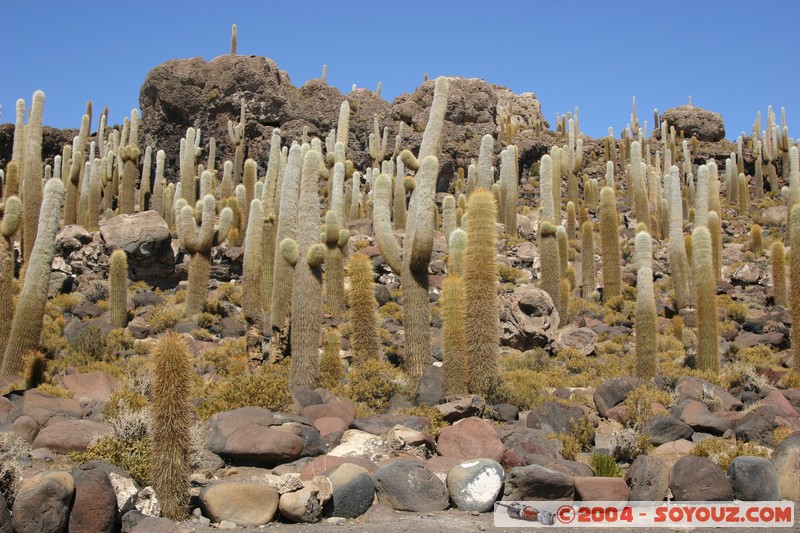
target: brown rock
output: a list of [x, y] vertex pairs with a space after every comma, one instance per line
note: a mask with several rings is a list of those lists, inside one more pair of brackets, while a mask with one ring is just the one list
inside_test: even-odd
[[110, 434], [110, 429], [105, 424], [88, 420], [67, 420], [49, 424], [40, 431], [31, 445], [32, 449], [43, 448], [48, 448], [58, 453], [64, 454], [74, 451], [85, 451], [95, 437]]
[[574, 480], [576, 494], [580, 500], [587, 501], [628, 501], [630, 494], [630, 489], [622, 478], [616, 477], [575, 477]]
[[725, 138], [725, 130], [722, 117], [720, 114], [707, 110], [689, 105], [684, 105], [669, 109], [663, 112], [661, 120], [666, 121], [669, 126], [674, 126], [679, 134], [683, 132], [684, 136], [688, 139], [695, 135], [700, 141], [716, 142]]
[[272, 465], [296, 460], [301, 456], [304, 446], [303, 439], [289, 432], [272, 427], [276, 422], [273, 413], [265, 409], [257, 407], [247, 407], [212, 415], [206, 424], [207, 448], [224, 459], [257, 465]]
[[257, 527], [271, 522], [275, 517], [278, 508], [280, 495], [277, 490], [269, 486], [252, 483], [235, 483], [223, 482], [207, 486], [200, 494], [199, 499], [204, 515], [214, 522], [230, 521], [241, 527]]
[[355, 406], [351, 400], [341, 400], [339, 401], [334, 401], [322, 404], [310, 405], [300, 410], [300, 415], [308, 418], [312, 420], [325, 417], [337, 417], [343, 420], [349, 427], [355, 418]]
[[441, 456], [455, 457], [466, 459], [488, 458], [500, 462], [503, 457], [506, 448], [489, 422], [478, 418], [467, 418], [451, 426], [442, 428], [437, 443], [437, 451]]
[[39, 426], [43, 426], [52, 419], [58, 420], [67, 419], [79, 419], [83, 415], [79, 400], [53, 397], [37, 389], [32, 389], [24, 392], [23, 397], [15, 402], [15, 406], [8, 414], [6, 422], [12, 422], [21, 416], [26, 415], [32, 418]]
[[508, 346], [523, 351], [536, 347], [544, 347], [555, 337], [560, 321], [558, 313], [554, 306], [551, 297], [544, 291], [531, 285], [522, 285], [515, 288], [514, 293], [501, 299], [500, 319], [501, 323], [501, 345]]
[[70, 367], [66, 369], [65, 375], [62, 379], [62, 385], [67, 389], [73, 392], [76, 399], [86, 398], [93, 400], [107, 401], [116, 388], [116, 380], [105, 373], [101, 371], [90, 372], [82, 374]]
[[710, 459], [689, 455], [678, 460], [672, 468], [670, 475], [670, 488], [676, 501], [730, 501], [733, 497], [732, 487], [725, 473], [714, 463]]
[[82, 472], [75, 476], [75, 497], [69, 519], [69, 533], [110, 533], [114, 531], [117, 521], [117, 500], [115, 491], [107, 474], [102, 470], [98, 468]]
[[317, 476], [322, 475], [333, 470], [346, 463], [351, 463], [366, 469], [370, 472], [374, 472], [377, 468], [375, 464], [367, 459], [362, 457], [339, 457], [327, 455], [323, 455], [313, 459], [309, 464], [304, 467], [300, 473], [300, 479], [304, 481], [310, 480]]

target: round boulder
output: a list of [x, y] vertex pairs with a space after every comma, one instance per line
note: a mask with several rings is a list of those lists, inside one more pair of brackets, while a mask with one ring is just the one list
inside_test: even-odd
[[380, 501], [384, 504], [396, 510], [419, 512], [432, 512], [446, 509], [449, 503], [448, 492], [443, 482], [430, 470], [422, 463], [415, 460], [401, 459], [389, 463], [376, 471], [376, 486]]
[[668, 126], [674, 126], [676, 130], [680, 135], [681, 131], [687, 139], [696, 136], [701, 141], [716, 142], [725, 139], [725, 130], [723, 120], [720, 114], [704, 109], [690, 105], [683, 105], [665, 111], [661, 116], [661, 120], [667, 122]]
[[481, 459], [473, 461], [465, 462], [450, 469], [447, 476], [447, 486], [451, 500], [455, 506], [464, 511], [488, 512], [493, 509], [493, 505], [502, 490], [505, 476], [503, 468], [498, 462], [487, 459]]

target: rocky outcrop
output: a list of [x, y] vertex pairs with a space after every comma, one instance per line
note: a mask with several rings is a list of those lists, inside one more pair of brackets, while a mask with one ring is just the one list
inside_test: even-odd
[[723, 120], [721, 115], [714, 112], [690, 105], [684, 105], [666, 110], [661, 117], [661, 121], [666, 121], [669, 126], [674, 126], [679, 134], [683, 133], [686, 139], [696, 136], [700, 141], [716, 142], [725, 139], [725, 130]]

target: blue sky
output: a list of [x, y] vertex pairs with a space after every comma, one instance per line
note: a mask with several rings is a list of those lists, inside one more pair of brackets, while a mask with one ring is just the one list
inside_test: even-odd
[[511, 88], [514, 92], [534, 91], [548, 120], [579, 105], [583, 133], [601, 137], [611, 125], [617, 135], [629, 119], [632, 97], [636, 95], [640, 120], [652, 121], [652, 108], [665, 109], [688, 102], [723, 114], [728, 138], [750, 130], [757, 111], [786, 106], [791, 136], [795, 119], [800, 121], [800, 91], [796, 31], [800, 2], [785, 0], [758, 5], [742, 1], [548, 1], [410, 1], [386, 3], [331, 0], [324, 2], [230, 2], [197, 0], [192, 3], [142, 0], [129, 3], [41, 1], [36, 3], [6, 0], [0, 3], [0, 122], [14, 122], [14, 102], [20, 97], [29, 102], [36, 88], [46, 91], [45, 123], [57, 127], [78, 127], [88, 99], [94, 102], [95, 114], [108, 105], [113, 124], [138, 106], [138, 91], [149, 70], [165, 60], [199, 56], [209, 59], [229, 52], [231, 23], [239, 26], [238, 53], [270, 56], [296, 85], [320, 76], [322, 65], [328, 64], [328, 82], [348, 93], [353, 84], [374, 89], [382, 81], [382, 96], [389, 100], [420, 85], [424, 74], [476, 77]]

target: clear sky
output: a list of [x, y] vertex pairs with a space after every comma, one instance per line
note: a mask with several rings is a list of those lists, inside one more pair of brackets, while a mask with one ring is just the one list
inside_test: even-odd
[[108, 105], [112, 125], [138, 105], [138, 91], [149, 70], [166, 60], [199, 56], [209, 59], [229, 52], [231, 23], [239, 25], [238, 53], [268, 56], [289, 74], [295, 86], [320, 76], [322, 65], [328, 64], [328, 82], [348, 93], [353, 84], [374, 89], [382, 80], [382, 96], [389, 100], [420, 85], [424, 73], [482, 78], [518, 92], [535, 91], [548, 120], [579, 105], [582, 131], [593, 137], [603, 136], [611, 125], [617, 135], [629, 119], [632, 97], [637, 96], [639, 118], [651, 124], [653, 107], [663, 110], [688, 102], [723, 114], [728, 139], [750, 130], [757, 111], [786, 106], [790, 135], [800, 116], [800, 71], [797, 58], [800, 3], [796, 0], [765, 2], [685, 0], [651, 1], [572, 0], [568, 1], [409, 0], [401, 2], [358, 1], [192, 1], [79, 2], [3, 0], [0, 4], [0, 122], [13, 122], [15, 101], [23, 97], [28, 103], [36, 88], [46, 91], [45, 123], [57, 127], [78, 127], [88, 99], [94, 102], [95, 114]]

